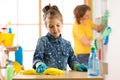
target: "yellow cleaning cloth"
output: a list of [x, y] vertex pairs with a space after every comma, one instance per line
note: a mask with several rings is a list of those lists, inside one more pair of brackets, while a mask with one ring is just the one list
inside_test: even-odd
[[14, 61], [13, 60], [12, 64], [14, 68], [14, 71], [16, 74], [20, 72], [23, 68], [18, 62]]
[[28, 69], [30, 70], [24, 70], [20, 72], [20, 74], [27, 75], [36, 75], [40, 73], [38, 73], [33, 69]]
[[64, 71], [56, 68], [49, 68], [43, 72], [43, 74], [48, 75], [64, 75]]

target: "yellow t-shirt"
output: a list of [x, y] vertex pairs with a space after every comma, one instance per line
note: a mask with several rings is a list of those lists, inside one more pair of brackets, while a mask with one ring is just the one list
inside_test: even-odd
[[90, 53], [90, 51], [91, 47], [88, 47], [81, 43], [80, 40], [81, 38], [85, 36], [90, 40], [92, 40], [93, 36], [93, 30], [92, 29], [94, 25], [92, 21], [90, 20], [86, 20], [85, 23], [86, 21], [86, 25], [80, 24], [79, 25], [76, 21], [73, 25], [73, 30], [72, 28], [74, 42], [74, 49], [75, 55], [81, 54]]

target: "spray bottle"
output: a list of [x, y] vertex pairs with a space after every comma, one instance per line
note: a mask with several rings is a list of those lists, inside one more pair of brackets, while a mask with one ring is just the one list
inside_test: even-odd
[[7, 67], [7, 80], [12, 80], [14, 73], [14, 68], [12, 64], [12, 61], [9, 61]]

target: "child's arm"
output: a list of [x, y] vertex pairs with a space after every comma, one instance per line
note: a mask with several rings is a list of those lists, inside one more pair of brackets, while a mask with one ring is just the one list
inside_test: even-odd
[[93, 41], [89, 40], [88, 39], [86, 36], [83, 36], [80, 40], [84, 45], [88, 47], [91, 46], [91, 42]]
[[68, 48], [69, 52], [68, 64], [73, 71], [74, 69], [74, 64], [79, 64], [79, 63], [76, 58], [74, 54], [73, 48], [71, 46], [70, 41], [67, 45], [67, 49], [68, 47], [69, 49]]
[[86, 72], [87, 70], [87, 66], [83, 64], [79, 64], [79, 63], [76, 58], [74, 54], [74, 52], [72, 48], [70, 43], [68, 43], [69, 52], [69, 56], [68, 63], [71, 69], [74, 70], [82, 72]]
[[99, 32], [103, 31], [104, 27], [102, 24], [98, 25], [95, 24], [93, 28], [94, 29], [98, 32]]
[[103, 17], [102, 18], [102, 23], [99, 25], [94, 25], [94, 27], [93, 28], [99, 32], [103, 30], [103, 29], [107, 27], [107, 23], [109, 16], [109, 12], [110, 11], [106, 10]]
[[44, 43], [42, 39], [40, 39], [42, 38], [38, 39], [37, 45], [33, 56], [33, 68], [36, 69], [36, 63], [41, 62], [42, 62], [44, 55], [43, 56], [44, 50]]

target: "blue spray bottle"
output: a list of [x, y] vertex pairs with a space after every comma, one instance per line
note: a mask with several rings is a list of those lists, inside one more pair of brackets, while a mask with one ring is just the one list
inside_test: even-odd
[[99, 76], [100, 74], [100, 67], [98, 58], [96, 54], [96, 51], [94, 47], [93, 48], [92, 46], [91, 51], [88, 62], [88, 76]]

